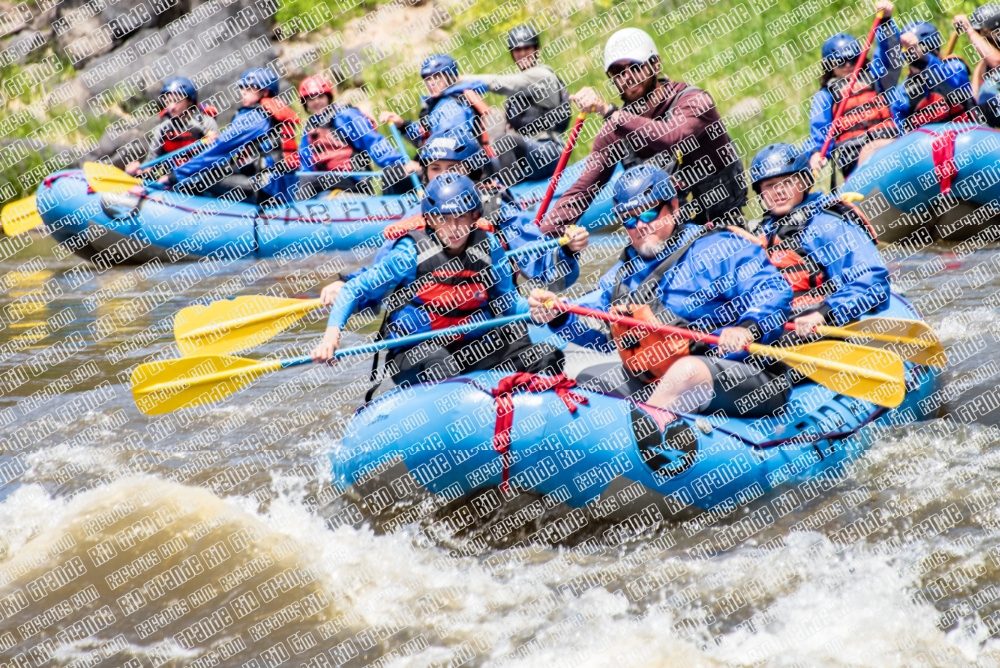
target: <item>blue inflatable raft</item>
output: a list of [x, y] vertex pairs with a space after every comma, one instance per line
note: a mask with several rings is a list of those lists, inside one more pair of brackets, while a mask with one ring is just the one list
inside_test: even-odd
[[[527, 489], [542, 495], [542, 506], [597, 509], [597, 515], [618, 522], [638, 517], [654, 520], [686, 517], [698, 509], [729, 510], [782, 486], [813, 482], [817, 489], [845, 474], [845, 466], [866, 450], [886, 428], [932, 417], [933, 401], [924, 401], [939, 387], [939, 377], [932, 368], [907, 364], [908, 393], [902, 405], [890, 410], [808, 383], [796, 386], [783, 414], [754, 420], [681, 414], [661, 432], [650, 416], [659, 410], [613, 396], [572, 388], [587, 404], [564, 400], [554, 391], [515, 393], [507, 461], [494, 446], [498, 406], [492, 394], [503, 374], [478, 373], [448, 381], [391, 390], [357, 411], [346, 427], [343, 438], [330, 454], [334, 487], [341, 491], [352, 490], [374, 514], [423, 489], [443, 501], [472, 497], [472, 508], [494, 510], [508, 496]], [[895, 296], [886, 317], [918, 317], [904, 300]], [[506, 469], [509, 485], [502, 485]]]
[[992, 129], [970, 124], [931, 124], [911, 132], [879, 149], [856, 169], [840, 188], [841, 196], [856, 192], [864, 197], [857, 204], [871, 221], [880, 241], [893, 244], [907, 238], [925, 245], [933, 240], [964, 241], [996, 226], [1000, 204], [1000, 133]]
[[[361, 258], [383, 243], [381, 233], [387, 225], [419, 212], [413, 195], [369, 197], [345, 193], [327, 194], [279, 208], [261, 209], [252, 205], [151, 189], [143, 194], [98, 194], [91, 191], [81, 170], [54, 173], [41, 183], [36, 194], [37, 209], [54, 238], [80, 255], [103, 266], [143, 263], [155, 257], [165, 262], [189, 261], [208, 256], [223, 258], [309, 255], [321, 251], [355, 250]], [[549, 182], [529, 182], [512, 187], [512, 193], [523, 211], [536, 211]], [[610, 223], [610, 183], [586, 212], [580, 223], [592, 229]], [[556, 194], [565, 191], [579, 176], [586, 161], [581, 161], [567, 168]]]

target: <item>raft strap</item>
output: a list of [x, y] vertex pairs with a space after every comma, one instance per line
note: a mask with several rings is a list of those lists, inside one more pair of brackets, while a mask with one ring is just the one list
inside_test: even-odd
[[490, 394], [496, 399], [497, 413], [493, 443], [494, 448], [502, 457], [502, 474], [501, 491], [506, 493], [509, 487], [509, 477], [510, 459], [509, 450], [511, 443], [510, 431], [513, 425], [513, 394], [519, 391], [537, 393], [553, 390], [562, 401], [570, 413], [575, 413], [579, 405], [589, 405], [589, 399], [571, 390], [576, 386], [576, 381], [568, 378], [563, 374], [552, 376], [541, 376], [527, 372], [519, 372], [512, 375], [502, 378]]

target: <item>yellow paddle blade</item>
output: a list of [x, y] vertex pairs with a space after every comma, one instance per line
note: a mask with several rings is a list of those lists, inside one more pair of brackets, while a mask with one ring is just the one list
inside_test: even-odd
[[775, 347], [752, 344], [748, 351], [762, 356], [781, 361], [813, 381], [838, 393], [890, 408], [900, 405], [905, 397], [905, 370], [901, 358], [890, 351], [867, 348], [842, 341], [820, 341], [792, 347]]
[[280, 369], [281, 361], [262, 361], [226, 356], [204, 356], [165, 360], [141, 364], [134, 370], [131, 378], [133, 398], [137, 406], [143, 413], [151, 415], [161, 414], [221, 400], [241, 389], [263, 374]]
[[131, 176], [118, 168], [102, 163], [84, 162], [83, 169], [86, 179], [91, 189], [98, 193], [121, 193], [128, 192], [132, 187], [143, 184], [142, 180]]
[[12, 237], [22, 234], [45, 224], [37, 209], [35, 195], [6, 204], [0, 211], [0, 223], [5, 236]]
[[174, 321], [174, 335], [182, 355], [225, 355], [250, 349], [263, 344], [291, 327], [311, 311], [323, 307], [318, 299], [305, 300], [260, 296], [242, 296], [234, 299], [216, 301], [206, 305], [189, 306], [178, 312]]
[[820, 334], [850, 339], [863, 345], [891, 350], [905, 360], [918, 364], [942, 367], [946, 366], [947, 358], [943, 346], [933, 329], [923, 321], [888, 317], [872, 317], [837, 328], [829, 327], [818, 327]]

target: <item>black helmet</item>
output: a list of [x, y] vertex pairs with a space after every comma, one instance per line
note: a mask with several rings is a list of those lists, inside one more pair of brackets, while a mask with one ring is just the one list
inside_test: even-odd
[[979, 31], [984, 29], [991, 32], [1000, 27], [1000, 6], [993, 4], [984, 4], [973, 11], [969, 18], [972, 26], [975, 30]]
[[540, 40], [538, 32], [534, 27], [525, 24], [516, 26], [509, 31], [507, 35], [507, 46], [509, 52], [516, 48], [528, 46], [540, 48]]

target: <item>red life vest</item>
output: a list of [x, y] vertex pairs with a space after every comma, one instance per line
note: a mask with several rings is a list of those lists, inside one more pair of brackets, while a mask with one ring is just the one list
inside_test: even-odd
[[295, 112], [280, 98], [272, 97], [266, 97], [260, 100], [260, 108], [267, 118], [273, 128], [278, 127], [282, 139], [280, 157], [291, 169], [297, 169], [300, 165], [296, 141], [296, 126], [302, 122]]
[[[806, 253], [802, 252], [800, 238], [808, 223], [800, 225], [794, 225], [791, 232], [785, 235], [781, 234], [783, 226], [779, 226], [772, 235], [759, 237], [755, 240], [764, 248], [772, 264], [790, 285], [793, 293], [792, 309], [795, 314], [824, 302], [826, 297], [823, 286], [829, 280], [824, 268]], [[821, 210], [863, 228], [872, 240], [877, 243], [877, 237], [870, 223], [861, 211], [855, 206], [842, 200], [833, 200], [823, 206]]]
[[[856, 140], [895, 138], [898, 134], [889, 106], [876, 90], [873, 83], [850, 94], [842, 114], [833, 122], [835, 142], [839, 145]], [[838, 95], [834, 93], [834, 100]]]
[[[944, 82], [940, 82], [921, 97], [915, 104], [911, 104], [910, 111], [906, 114], [905, 127], [901, 129], [907, 132], [927, 124], [969, 120], [961, 117], [974, 105], [972, 99], [956, 103], [949, 102], [948, 97], [956, 90]], [[944, 61], [956, 59], [968, 67], [958, 56], [952, 55], [941, 59]]]
[[[213, 117], [217, 115], [216, 109], [209, 105], [200, 105], [197, 109], [192, 108], [188, 117], [183, 114], [175, 119], [168, 118], [166, 109], [160, 112], [159, 117], [168, 121], [167, 125], [162, 134], [163, 153], [170, 153], [200, 141], [206, 134], [199, 117], [199, 113], [204, 115]], [[176, 158], [174, 164], [178, 166], [191, 158], [194, 154]]]

